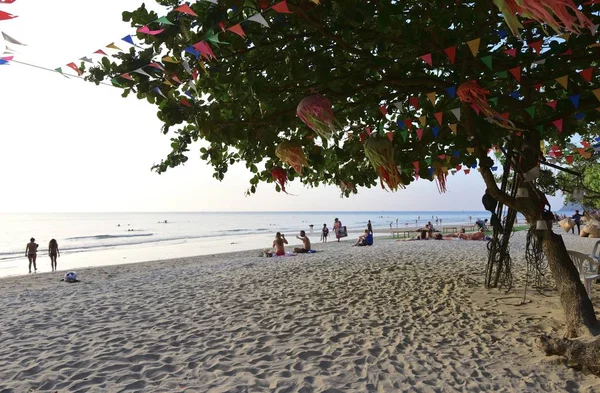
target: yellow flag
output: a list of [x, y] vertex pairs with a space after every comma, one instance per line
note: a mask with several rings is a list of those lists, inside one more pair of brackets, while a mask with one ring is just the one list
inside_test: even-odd
[[162, 83], [169, 86], [173, 86], [173, 85], [170, 81], [166, 80]]
[[121, 49], [114, 44], [114, 42], [106, 46], [106, 48], [114, 49], [122, 52], [122, 49]]
[[457, 134], [457, 124], [449, 124], [448, 126], [454, 134]]
[[208, 72], [206, 68], [205, 67], [204, 62], [200, 61], [199, 60], [199, 64], [200, 66], [207, 75], [208, 73]]
[[555, 79], [563, 88], [567, 89], [568, 83], [568, 75], [564, 75], [566, 76], [560, 77]]
[[420, 122], [422, 126], [425, 126], [426, 124], [426, 116], [421, 116], [419, 119]]
[[470, 147], [466, 149], [469, 154], [472, 154], [474, 152], [474, 148], [472, 147]]
[[174, 59], [173, 58], [168, 56], [164, 56], [162, 59], [163, 62], [165, 62], [176, 63], [174, 64], [178, 63], [178, 61]]
[[469, 47], [474, 57], [476, 57], [479, 51], [480, 43], [481, 39], [479, 38], [466, 42]]
[[600, 101], [600, 88], [598, 89], [593, 90], [593, 92], [597, 99]]
[[435, 105], [436, 96], [436, 92], [430, 92], [432, 93], [428, 93], [427, 96], [431, 102], [433, 106], [434, 105]]
[[569, 33], [565, 33], [560, 35], [557, 37], [566, 41], [569, 41], [570, 38], [570, 34]]

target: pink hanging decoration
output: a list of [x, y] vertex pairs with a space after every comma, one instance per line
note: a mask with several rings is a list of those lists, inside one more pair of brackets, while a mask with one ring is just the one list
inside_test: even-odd
[[294, 168], [294, 169], [299, 175], [303, 175], [302, 174], [303, 167], [308, 167], [308, 163], [305, 155], [300, 144], [289, 141], [283, 141], [276, 147], [275, 154], [280, 160]]
[[497, 112], [493, 110], [487, 100], [487, 96], [491, 93], [489, 91], [483, 88], [475, 81], [469, 81], [471, 82], [466, 82], [460, 85], [457, 90], [457, 94], [461, 102], [469, 104], [479, 113], [481, 113], [493, 123], [504, 128], [514, 128], [511, 122], [504, 118]]
[[278, 183], [282, 191], [286, 193], [287, 194], [285, 187], [288, 181], [287, 173], [283, 168], [276, 166], [271, 169], [271, 174], [273, 178], [274, 181]]
[[296, 112], [298, 117], [311, 129], [324, 139], [329, 139], [336, 128], [337, 123], [334, 116], [331, 103], [327, 98], [317, 94], [314, 94], [304, 98], [298, 105]]

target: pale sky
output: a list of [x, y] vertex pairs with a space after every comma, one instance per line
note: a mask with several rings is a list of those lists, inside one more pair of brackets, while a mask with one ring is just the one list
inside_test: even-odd
[[[161, 175], [150, 171], [150, 167], [165, 157], [169, 150], [169, 137], [161, 133], [161, 123], [156, 116], [156, 107], [134, 97], [122, 98], [120, 89], [107, 86], [99, 86], [73, 78], [67, 79], [59, 74], [14, 63], [0, 66], [0, 212], [119, 212], [142, 211], [231, 211], [342, 210], [482, 210], [481, 197], [485, 189], [483, 181], [477, 171], [467, 175], [461, 172], [447, 179], [447, 194], [439, 194], [434, 182], [421, 180], [393, 194], [379, 188], [359, 189], [359, 195], [341, 200], [338, 187], [306, 188], [299, 182], [290, 183], [287, 190], [296, 196], [276, 192], [274, 184], [260, 184], [257, 194], [246, 198], [244, 194], [251, 176], [242, 164], [232, 167], [222, 183], [212, 178], [212, 169], [199, 159], [199, 145], [192, 145], [187, 164]], [[19, 51], [14, 59], [52, 69], [61, 67], [68, 72], [67, 64], [100, 49], [113, 42], [123, 49], [129, 46], [120, 39], [129, 34], [135, 36], [134, 30], [121, 20], [121, 11], [137, 9], [142, 0], [126, 0], [88, 3], [74, 0], [17, 0], [12, 4], [0, 4], [0, 9], [20, 17], [0, 22], [0, 30], [29, 46], [23, 47], [8, 44]], [[562, 198], [552, 198], [551, 202], [557, 211], [562, 204]], [[158, 8], [153, 1], [146, 1], [147, 8]], [[0, 40], [0, 54], [5, 46]]]

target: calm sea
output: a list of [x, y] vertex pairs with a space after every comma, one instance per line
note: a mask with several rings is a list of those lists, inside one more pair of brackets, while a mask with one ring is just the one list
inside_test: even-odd
[[371, 220], [375, 231], [384, 229], [422, 226], [429, 221], [436, 223], [436, 217], [444, 225], [457, 225], [472, 222], [479, 218], [489, 218], [489, 213], [480, 211], [423, 211], [419, 212], [389, 211], [371, 212], [259, 212], [119, 213], [63, 213], [41, 214], [0, 214], [0, 276], [23, 274], [27, 273], [26, 245], [32, 236], [40, 246], [38, 253], [38, 272], [50, 271], [50, 261], [47, 255], [48, 243], [53, 238], [57, 239], [61, 252], [58, 262], [59, 271], [84, 267], [127, 263], [264, 248], [270, 247], [275, 232], [279, 231], [287, 235], [290, 241], [302, 228], [314, 242], [319, 240], [320, 232], [325, 222], [331, 230], [334, 218], [338, 217], [350, 232], [358, 232], [366, 228], [367, 221]]

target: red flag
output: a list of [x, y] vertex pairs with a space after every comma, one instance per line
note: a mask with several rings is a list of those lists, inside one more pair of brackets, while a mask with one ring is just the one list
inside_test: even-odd
[[187, 101], [185, 97], [183, 97], [180, 99], [180, 103], [183, 105], [187, 107], [191, 107], [191, 104]]
[[518, 66], [508, 70], [519, 83], [521, 80], [521, 66]]
[[580, 142], [583, 147], [584, 145], [584, 148], [589, 148], [591, 146], [590, 142], [583, 140]]
[[412, 97], [410, 98], [409, 99], [409, 105], [414, 107], [416, 111], [418, 108], [419, 110], [419, 104], [418, 97]]
[[444, 50], [449, 59], [451, 64], [453, 64], [455, 63], [456, 53], [456, 47], [454, 46], [444, 49]]
[[384, 117], [387, 115], [387, 107], [383, 105], [379, 107], [380, 111]]
[[363, 143], [364, 143], [365, 140], [367, 136], [365, 132], [361, 132], [363, 133], [360, 133], [360, 142]]
[[439, 124], [442, 125], [443, 117], [443, 112], [438, 112], [434, 114], [435, 117]]
[[468, 175], [470, 173], [470, 169], [465, 169], [464, 171], [465, 175]]
[[245, 38], [245, 33], [242, 28], [240, 24], [236, 24], [236, 25], [229, 27], [228, 30], [238, 35], [243, 38]]
[[539, 92], [542, 86], [542, 85], [543, 84], [539, 83], [535, 85], [534, 84], [534, 88], [537, 89], [535, 90]]
[[15, 2], [17, 0], [0, 0], [0, 3], [10, 4]]
[[220, 21], [219, 24], [218, 24], [222, 31], [225, 32], [226, 28], [225, 22], [224, 21]]
[[567, 162], [569, 163], [567, 164], [572, 164], [574, 160], [573, 156], [571, 155], [569, 155], [565, 157]]
[[430, 66], [432, 66], [432, 54], [430, 53], [419, 57], [423, 60], [424, 61]]
[[76, 65], [74, 62], [70, 62], [72, 63], [67, 64], [67, 66], [74, 70], [78, 75], [82, 75], [83, 73]]
[[438, 158], [442, 160], [443, 160], [447, 157], [446, 156], [445, 154], [442, 154], [438, 155]]
[[454, 168], [458, 171], [460, 171], [462, 169], [462, 165], [458, 164], [460, 165], [458, 165]]
[[557, 102], [557, 100], [552, 100], [554, 101], [547, 102], [546, 105], [550, 106], [552, 109], [556, 110]]
[[209, 45], [205, 41], [201, 41], [193, 45], [194, 49], [195, 49], [200, 52], [202, 56], [206, 58], [209, 61], [212, 56], [212, 58], [216, 58], [216, 57], [213, 52]]
[[560, 131], [558, 132], [562, 132], [563, 128], [563, 119], [559, 119], [552, 122], [555, 127]]
[[174, 11], [177, 11], [186, 14], [196, 17], [198, 16], [188, 5], [184, 4], [174, 9]]
[[420, 128], [416, 130], [418, 140], [421, 140], [423, 133], [424, 130]]
[[130, 80], [134, 81], [132, 80], [135, 80], [128, 74], [130, 73], [123, 73], [125, 74], [121, 74], [120, 76], [125, 79]]
[[0, 12], [0, 20], [7, 20], [12, 19], [17, 17], [18, 16], [14, 15], [1, 11]]
[[543, 45], [543, 40], [539, 40], [541, 41], [536, 41], [529, 44], [529, 46], [533, 49], [534, 49], [537, 54], [540, 54], [542, 45]]
[[271, 8], [275, 11], [279, 13], [292, 13], [289, 9], [286, 0], [284, 0], [272, 6]]
[[98, 54], [100, 54], [106, 56], [108, 55], [101, 49], [98, 50], [93, 53]]
[[258, 0], [258, 6], [260, 10], [264, 10], [264, 9], [268, 8], [269, 4], [269, 0]]
[[405, 119], [405, 121], [404, 122], [407, 129], [407, 130], [411, 131], [412, 127], [412, 120], [410, 119]]
[[419, 161], [414, 161], [413, 164], [414, 167], [417, 172], [419, 171], [419, 165], [420, 165]]
[[367, 135], [368, 135], [370, 136], [372, 132], [370, 126], [368, 126], [367, 125], [366, 130]]
[[510, 55], [512, 57], [516, 57], [516, 48], [512, 48], [512, 49], [505, 50], [504, 53]]
[[593, 74], [594, 68], [589, 68], [581, 71], [579, 73], [585, 81], [589, 83], [591, 81]]
[[387, 133], [388, 139], [389, 137], [390, 142], [393, 141], [393, 132], [389, 131]]

